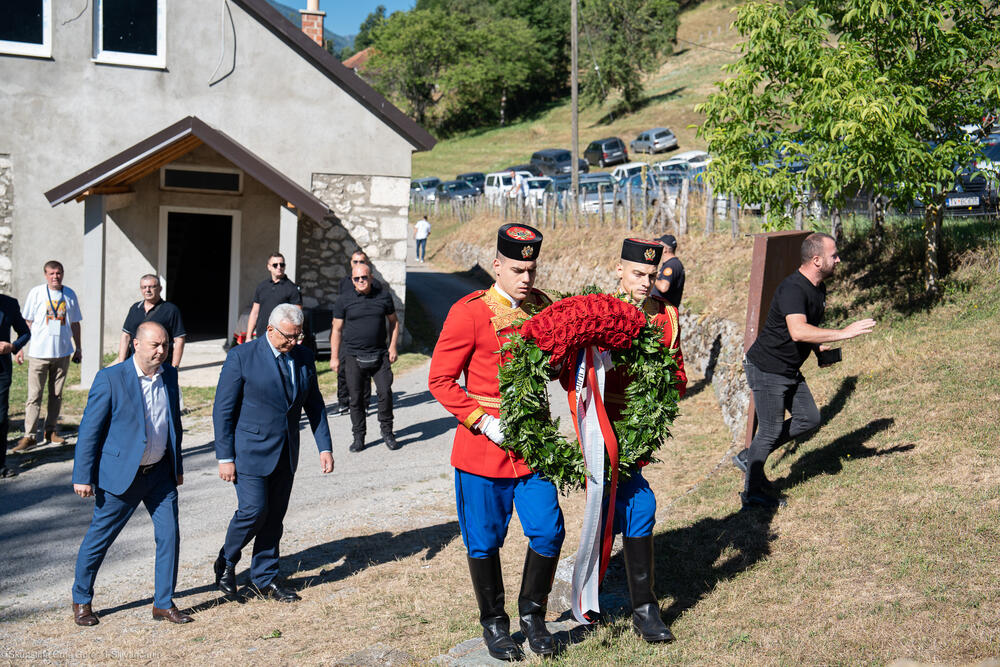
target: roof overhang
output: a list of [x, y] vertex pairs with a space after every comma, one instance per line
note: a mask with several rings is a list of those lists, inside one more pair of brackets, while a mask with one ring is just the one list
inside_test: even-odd
[[53, 207], [74, 199], [79, 200], [91, 195], [127, 192], [135, 182], [204, 144], [210, 147], [283, 199], [288, 206], [315, 220], [321, 220], [330, 213], [330, 208], [318, 198], [225, 134], [193, 116], [189, 116], [46, 192], [45, 196]]

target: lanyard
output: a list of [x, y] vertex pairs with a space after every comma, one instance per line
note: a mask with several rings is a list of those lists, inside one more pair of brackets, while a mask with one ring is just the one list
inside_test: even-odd
[[59, 302], [53, 303], [51, 298], [51, 294], [47, 285], [46, 284], [47, 300], [49, 305], [51, 309], [53, 319], [58, 319], [58, 304], [66, 304], [65, 295], [62, 291]]

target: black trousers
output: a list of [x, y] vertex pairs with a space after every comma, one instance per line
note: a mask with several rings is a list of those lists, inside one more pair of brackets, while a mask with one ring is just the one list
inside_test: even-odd
[[368, 399], [366, 395], [370, 396], [370, 381], [374, 380], [378, 397], [378, 419], [382, 432], [393, 430], [392, 395], [391, 387], [393, 378], [388, 351], [383, 351], [378, 365], [373, 368], [362, 368], [355, 357], [347, 352], [344, 356], [343, 365], [350, 397], [350, 411], [353, 434], [363, 436], [366, 432], [366, 411]]
[[[337, 380], [338, 386], [337, 391], [338, 399], [338, 403], [341, 408], [349, 409], [350, 401], [350, 393], [348, 387], [346, 376], [346, 369], [345, 360], [346, 354], [342, 352], [340, 356], [340, 363]], [[371, 393], [371, 384], [369, 381], [363, 388], [364, 393], [363, 400], [363, 405], [367, 406], [370, 401]]]
[[9, 394], [12, 378], [12, 373], [11, 368], [0, 364], [0, 469], [6, 465], [6, 451], [8, 442], [9, 424]]

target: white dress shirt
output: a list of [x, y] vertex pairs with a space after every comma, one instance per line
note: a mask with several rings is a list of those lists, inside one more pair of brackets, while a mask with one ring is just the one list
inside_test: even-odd
[[145, 375], [138, 363], [137, 358], [133, 355], [133, 364], [137, 373], [143, 397], [146, 439], [146, 444], [140, 465], [150, 465], [161, 460], [165, 454], [169, 436], [168, 415], [168, 400], [162, 376], [162, 368], [158, 367], [152, 377]]

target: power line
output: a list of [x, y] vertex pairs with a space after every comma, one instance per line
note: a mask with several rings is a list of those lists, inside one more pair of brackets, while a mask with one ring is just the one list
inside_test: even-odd
[[697, 47], [715, 51], [729, 54], [740, 55], [740, 51], [733, 51], [709, 46], [692, 41], [676, 37], [676, 41], [683, 42]]

